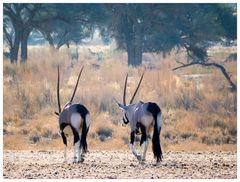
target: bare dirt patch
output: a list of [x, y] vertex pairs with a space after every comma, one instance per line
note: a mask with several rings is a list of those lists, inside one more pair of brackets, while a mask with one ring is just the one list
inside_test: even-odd
[[160, 166], [155, 166], [152, 154], [149, 151], [145, 163], [141, 164], [127, 151], [103, 151], [91, 150], [85, 157], [85, 161], [82, 163], [72, 164], [72, 158], [73, 154], [69, 153], [68, 158], [68, 162], [63, 162], [63, 151], [21, 151], [5, 150], [3, 154], [3, 178], [29, 178], [77, 178], [109, 178], [111, 179], [120, 178], [124, 179], [129, 178], [146, 178], [148, 179], [157, 178], [225, 178], [232, 179], [237, 177], [237, 152], [170, 152], [164, 153], [164, 157]]

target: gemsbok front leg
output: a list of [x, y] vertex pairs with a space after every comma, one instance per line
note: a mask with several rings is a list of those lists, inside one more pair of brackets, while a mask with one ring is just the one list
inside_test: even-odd
[[132, 131], [130, 135], [130, 142], [129, 147], [133, 155], [140, 161], [141, 160], [141, 156], [137, 155], [137, 154], [134, 148], [135, 135], [135, 131]]

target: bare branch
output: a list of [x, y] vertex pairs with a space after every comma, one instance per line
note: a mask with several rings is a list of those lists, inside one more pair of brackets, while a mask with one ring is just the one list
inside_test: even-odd
[[194, 65], [199, 65], [209, 67], [209, 66], [211, 67], [215, 67], [219, 69], [221, 71], [228, 82], [230, 84], [232, 91], [236, 91], [237, 89], [236, 85], [235, 85], [231, 79], [231, 76], [229, 75], [224, 67], [224, 66], [221, 65], [216, 63], [212, 63], [198, 62], [194, 62], [187, 64], [182, 64], [184, 65], [171, 69], [174, 71], [178, 69], [184, 68], [187, 67]]
[[194, 62], [192, 63], [187, 64], [181, 63], [183, 65], [172, 69], [172, 71], [174, 71], [178, 69], [185, 68], [183, 67], [188, 67], [194, 65], [199, 64], [201, 63]]
[[182, 65], [184, 65], [184, 63], [176, 60], [176, 62]]

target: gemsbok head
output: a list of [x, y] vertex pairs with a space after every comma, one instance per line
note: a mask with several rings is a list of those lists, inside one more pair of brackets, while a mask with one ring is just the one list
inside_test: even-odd
[[[160, 107], [155, 103], [149, 102], [145, 103], [141, 101], [137, 102], [138, 103], [133, 103], [134, 97], [135, 97], [138, 90], [142, 81], [144, 75], [144, 71], [143, 73], [138, 84], [136, 89], [131, 99], [129, 104], [126, 104], [126, 91], [128, 75], [126, 75], [124, 87], [123, 98], [123, 104], [121, 104], [114, 99], [117, 103], [119, 108], [123, 111], [123, 121], [124, 125], [129, 123], [131, 129], [130, 138], [130, 142], [129, 146], [131, 151], [136, 158], [140, 161], [145, 161], [146, 153], [148, 145], [148, 138], [150, 138], [152, 129], [153, 127], [152, 144], [152, 149], [154, 156], [154, 158], [157, 158], [155, 163], [159, 164], [162, 159], [162, 152], [160, 142], [160, 137], [159, 139], [161, 129], [162, 121], [162, 115]], [[136, 134], [141, 134], [141, 138], [140, 142], [139, 151], [140, 154], [138, 155], [134, 148], [135, 133]], [[142, 146], [144, 146], [144, 151], [142, 155], [142, 152]]]
[[[58, 107], [59, 111], [54, 113], [58, 116], [59, 122], [60, 132], [63, 142], [65, 146], [64, 152], [65, 162], [67, 159], [67, 139], [64, 133], [64, 130], [66, 126], [70, 126], [74, 137], [74, 157], [73, 162], [76, 162], [77, 157], [76, 156], [76, 151], [78, 148], [78, 162], [83, 162], [83, 153], [87, 152], [87, 134], [89, 129], [90, 121], [90, 116], [89, 112], [86, 107], [80, 104], [72, 104], [73, 99], [76, 92], [81, 74], [83, 70], [83, 67], [82, 67], [78, 76], [77, 82], [75, 87], [71, 98], [64, 107], [62, 111], [60, 101], [59, 85], [60, 79], [59, 66], [58, 69], [57, 90], [57, 95]], [[81, 136], [78, 135], [81, 130]]]

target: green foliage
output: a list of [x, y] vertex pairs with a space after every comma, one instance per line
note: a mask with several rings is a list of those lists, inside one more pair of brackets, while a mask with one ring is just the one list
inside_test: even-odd
[[86, 4], [51, 4], [52, 8], [51, 12], [55, 14], [55, 18], [51, 19], [48, 21], [44, 21], [37, 25], [37, 30], [38, 28], [51, 45], [56, 45], [56, 48], [60, 48], [63, 45], [67, 44], [68, 45], [71, 41], [77, 44], [81, 42], [82, 39], [89, 38], [93, 35], [94, 31], [94, 13], [93, 9], [94, 5]]
[[[71, 42], [79, 43], [86, 38], [91, 38], [96, 28], [100, 29], [101, 34], [107, 44], [110, 38], [114, 38], [117, 42], [119, 48], [127, 50], [129, 55], [132, 52], [137, 52], [131, 56], [141, 58], [142, 52], [159, 52], [166, 53], [170, 51], [174, 48], [185, 48], [189, 56], [192, 60], [203, 61], [207, 61], [207, 49], [210, 43], [219, 42], [223, 40], [235, 40], [237, 36], [237, 26], [236, 4], [219, 4], [215, 3], [193, 4], [176, 4], [152, 3], [146, 4], [142, 3], [100, 4], [54, 4], [8, 3], [4, 3], [4, 16], [9, 17], [15, 30], [19, 23], [24, 25], [30, 32], [34, 28], [40, 31], [48, 42], [58, 48]], [[4, 27], [9, 26], [9, 23], [4, 23]]]
[[[140, 34], [142, 38], [143, 52], [161, 52], [166, 53], [176, 47], [179, 48], [184, 47], [187, 51], [190, 57], [199, 61], [203, 61], [207, 59], [207, 54], [208, 42], [220, 42], [223, 38], [236, 40], [236, 16], [234, 13], [234, 9], [228, 4], [162, 4], [116, 4], [106, 5], [106, 9], [108, 18], [105, 25], [108, 27], [109, 35], [115, 38], [118, 44], [120, 49], [127, 49], [127, 40], [136, 38], [133, 35]], [[106, 35], [106, 31], [102, 32]]]

